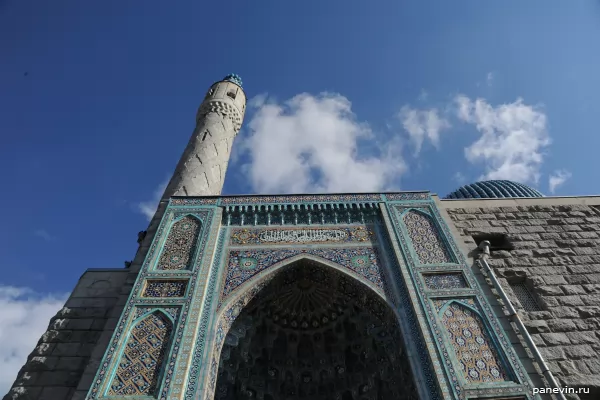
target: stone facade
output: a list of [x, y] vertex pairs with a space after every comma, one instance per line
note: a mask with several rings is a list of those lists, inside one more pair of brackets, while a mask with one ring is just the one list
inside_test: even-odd
[[24, 366], [19, 372], [13, 387], [4, 399], [72, 400], [85, 369], [89, 363], [97, 367], [107, 345], [101, 341], [103, 331], [115, 326], [116, 320], [112, 313], [117, 303], [122, 290], [126, 290], [129, 271], [125, 269], [119, 270], [107, 269], [109, 270], [89, 270], [84, 273], [64, 306], [50, 321], [47, 332], [43, 335]]
[[[438, 201], [448, 220], [452, 222], [454, 232], [465, 253], [473, 257], [478, 253], [475, 238], [495, 237], [505, 240], [505, 249], [492, 250], [489, 263], [518, 312], [548, 365], [563, 386], [589, 388], [590, 394], [579, 396], [583, 399], [596, 399], [600, 397], [600, 197], [573, 197], [565, 198], [499, 199], [491, 200], [448, 200]], [[515, 293], [517, 286], [525, 287], [540, 310], [525, 310], [519, 300], [526, 301]], [[569, 393], [568, 398], [578, 398]]]

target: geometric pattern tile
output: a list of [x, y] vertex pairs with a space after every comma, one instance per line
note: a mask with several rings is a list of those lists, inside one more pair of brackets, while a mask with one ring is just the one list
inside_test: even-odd
[[235, 289], [255, 275], [276, 263], [300, 254], [309, 254], [326, 259], [349, 269], [359, 274], [384, 291], [384, 283], [380, 271], [381, 262], [376, 248], [366, 247], [331, 248], [318, 248], [314, 249], [300, 248], [267, 249], [247, 250], [230, 250], [228, 258], [226, 276], [222, 291], [221, 300], [228, 296]]
[[511, 381], [506, 373], [501, 360], [479, 316], [461, 303], [452, 302], [445, 310], [441, 316], [442, 323], [446, 329], [449, 341], [453, 347], [457, 359], [466, 381], [471, 384]]
[[187, 285], [187, 281], [181, 280], [149, 280], [144, 288], [143, 297], [184, 297]]
[[434, 274], [430, 274], [424, 275], [424, 279], [426, 286], [430, 289], [438, 290], [443, 289], [451, 289], [466, 288], [468, 287], [462, 273], [438, 273]]
[[109, 396], [154, 396], [157, 389], [159, 376], [168, 347], [172, 330], [172, 323], [162, 312], [154, 312], [136, 324], [130, 334], [108, 393]]
[[162, 270], [182, 270], [188, 268], [196, 249], [197, 240], [201, 226], [201, 222], [196, 218], [192, 216], [187, 216], [173, 224], [163, 248], [158, 264], [157, 269]]
[[453, 261], [431, 218], [423, 213], [411, 210], [402, 217], [410, 238], [412, 242], [413, 248], [418, 257], [420, 264], [429, 264], [452, 263]]

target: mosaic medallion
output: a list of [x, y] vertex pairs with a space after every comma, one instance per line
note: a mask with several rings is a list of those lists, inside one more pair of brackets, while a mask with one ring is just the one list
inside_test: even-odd
[[257, 260], [254, 258], [244, 257], [240, 259], [239, 264], [240, 269], [245, 270], [251, 270], [255, 269], [257, 265]]
[[196, 218], [192, 216], [187, 216], [173, 224], [165, 243], [160, 257], [158, 263], [157, 269], [164, 270], [180, 270], [189, 268], [195, 253], [197, 240], [201, 227], [201, 222]]

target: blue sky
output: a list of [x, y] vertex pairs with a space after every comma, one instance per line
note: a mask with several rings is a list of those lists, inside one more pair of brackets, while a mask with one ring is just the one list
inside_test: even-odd
[[[247, 97], [251, 100], [224, 187], [224, 194], [295, 191], [393, 189], [430, 191], [444, 195], [465, 183], [484, 177], [517, 179], [553, 195], [585, 195], [600, 193], [600, 184], [591, 165], [600, 142], [597, 127], [600, 60], [600, 1], [572, 1], [377, 1], [234, 2], [230, 3], [187, 1], [102, 2], [6, 0], [0, 6], [0, 176], [4, 188], [0, 203], [6, 214], [0, 229], [3, 276], [0, 282], [0, 303], [22, 311], [1, 317], [0, 337], [14, 333], [40, 304], [58, 305], [86, 268], [119, 268], [136, 253], [136, 233], [146, 228], [148, 220], [142, 211], [171, 173], [193, 129], [195, 113], [209, 85], [232, 71], [242, 76]], [[38, 338], [20, 350], [0, 349], [0, 357], [16, 369]], [[273, 163], [282, 165], [289, 161], [291, 166], [283, 175], [269, 176]], [[46, 321], [42, 323], [27, 330], [45, 329]]]

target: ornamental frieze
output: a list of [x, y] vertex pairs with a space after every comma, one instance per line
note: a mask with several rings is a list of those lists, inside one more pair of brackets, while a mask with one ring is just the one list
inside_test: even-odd
[[350, 227], [320, 228], [311, 228], [307, 227], [303, 228], [294, 227], [286, 228], [255, 228], [233, 229], [230, 238], [230, 245], [241, 245], [245, 246], [252, 245], [277, 244], [305, 244], [363, 242], [370, 242], [374, 236], [373, 228], [369, 226], [348, 226]]

